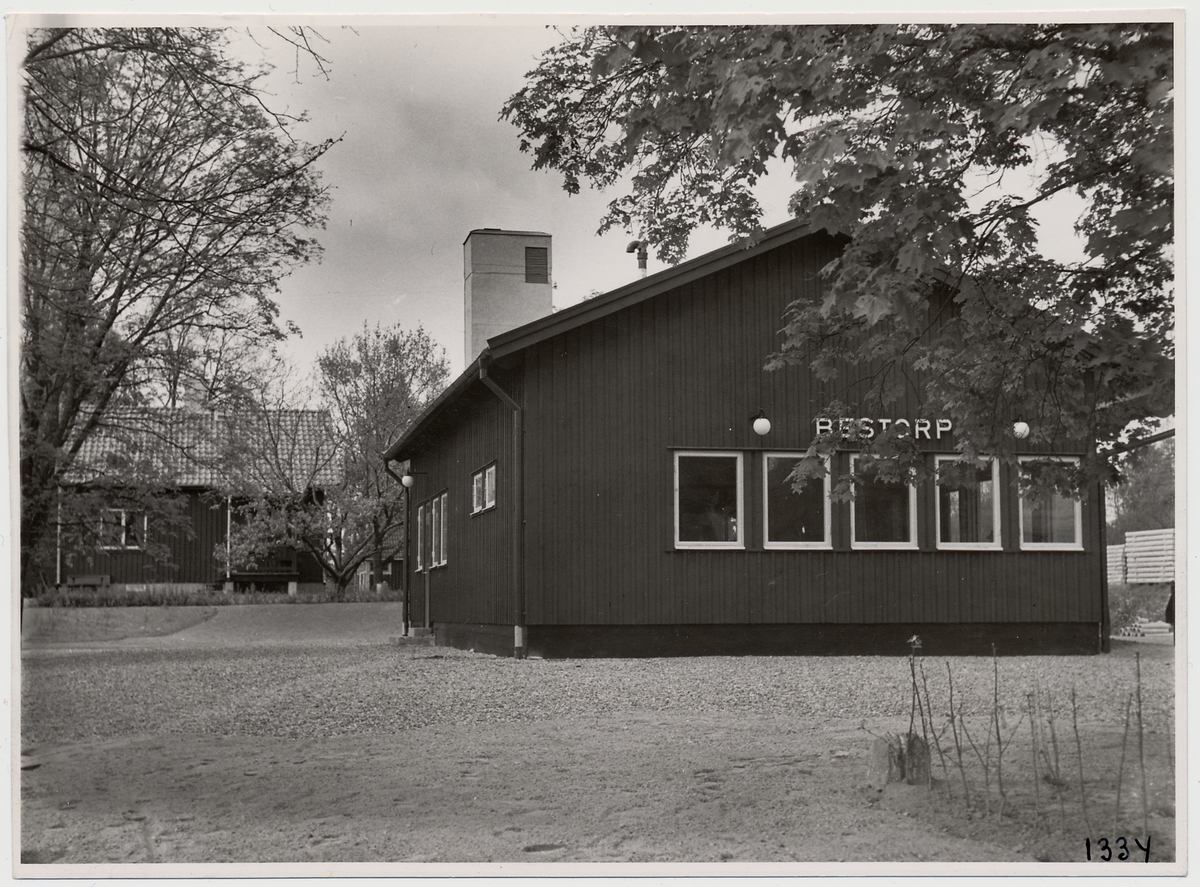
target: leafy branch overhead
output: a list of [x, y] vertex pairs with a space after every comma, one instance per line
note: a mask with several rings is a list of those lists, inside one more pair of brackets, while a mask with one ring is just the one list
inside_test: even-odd
[[[1019, 415], [1033, 427], [1031, 441], [1066, 450], [1084, 441], [1109, 444], [1140, 421], [1173, 412], [1174, 31], [1169, 21], [1123, 24], [842, 25], [775, 27], [596, 27], [576, 31], [546, 53], [501, 114], [517, 126], [535, 168], [557, 170], [572, 194], [584, 186], [617, 189], [599, 229], [622, 228], [650, 241], [665, 262], [683, 258], [693, 229], [710, 223], [750, 242], [761, 232], [761, 211], [753, 190], [773, 164], [787, 163], [796, 181], [790, 211], [814, 226], [846, 237], [844, 252], [827, 269], [823, 303], [791, 305], [771, 368], [801, 363], [840, 388], [836, 396], [860, 415], [878, 415], [906, 391], [919, 391], [927, 411], [953, 418], [957, 445], [967, 456], [1012, 455], [1011, 421]], [[1112, 462], [1092, 448], [1074, 485], [1112, 476]], [[1080, 209], [1072, 223], [1038, 222], [1061, 213], [1066, 196]], [[881, 439], [867, 446], [893, 457], [904, 442]]]

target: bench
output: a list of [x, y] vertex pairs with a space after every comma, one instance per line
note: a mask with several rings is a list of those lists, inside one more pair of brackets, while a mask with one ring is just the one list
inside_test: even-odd
[[91, 575], [68, 576], [66, 584], [68, 588], [88, 587], [93, 588], [109, 587], [110, 583], [110, 576], [97, 574]]

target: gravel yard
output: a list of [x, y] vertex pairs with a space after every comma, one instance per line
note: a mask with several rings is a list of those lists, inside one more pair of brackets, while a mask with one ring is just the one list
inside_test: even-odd
[[[1047, 785], [1033, 805], [1030, 754], [1017, 740], [1007, 753], [1010, 814], [964, 817], [962, 801], [949, 805], [936, 754], [937, 792], [897, 784], [880, 793], [864, 785], [872, 736], [907, 729], [911, 702], [908, 660], [892, 658], [705, 658], [625, 660], [512, 660], [441, 648], [343, 644], [312, 647], [26, 649], [22, 657], [23, 831], [23, 858], [30, 863], [345, 861], [399, 862], [937, 860], [1081, 859], [1085, 832], [1075, 800], [1053, 801]], [[1108, 656], [1001, 658], [998, 662], [1005, 730], [1017, 731], [1034, 687], [1053, 698], [1065, 771], [1076, 767], [1068, 694], [1075, 689], [1093, 818], [1111, 823], [1118, 755], [1135, 761], [1133, 739], [1124, 739], [1126, 698], [1135, 688], [1135, 652], [1140, 652], [1143, 739], [1156, 862], [1174, 855], [1173, 648], [1119, 643]], [[945, 722], [949, 661], [957, 710], [982, 737], [991, 711], [993, 661], [985, 657], [924, 660], [935, 725]], [[1128, 761], [1123, 766], [1123, 816], [1142, 825], [1139, 775]]]
[[[779, 658], [765, 657], [604, 660], [510, 660], [449, 649], [362, 646], [301, 649], [40, 651], [25, 658], [23, 739], [27, 743], [103, 739], [147, 733], [187, 733], [315, 738], [382, 732], [392, 733], [438, 724], [480, 724], [672, 711], [808, 718], [894, 719], [910, 712], [910, 676], [906, 660], [886, 657]], [[1019, 712], [1036, 683], [1064, 702], [1074, 687], [1081, 721], [1123, 724], [1123, 692], [1134, 689], [1134, 659], [1128, 652], [1110, 656], [1000, 658], [1001, 700], [1010, 711]], [[946, 665], [949, 661], [959, 703], [981, 713], [990, 709], [994, 666], [989, 658], [930, 659], [923, 663], [933, 700], [948, 698]], [[1148, 726], [1162, 729], [1172, 709], [1173, 669], [1165, 648], [1149, 648], [1156, 656], [1143, 662], [1143, 705]]]

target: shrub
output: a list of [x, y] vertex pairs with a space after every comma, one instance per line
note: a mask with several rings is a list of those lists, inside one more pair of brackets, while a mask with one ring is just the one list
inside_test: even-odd
[[1171, 591], [1171, 584], [1144, 584], [1130, 585], [1112, 584], [1109, 589], [1109, 607], [1111, 630], [1114, 634], [1123, 628], [1134, 625], [1139, 617], [1152, 621], [1162, 621]]

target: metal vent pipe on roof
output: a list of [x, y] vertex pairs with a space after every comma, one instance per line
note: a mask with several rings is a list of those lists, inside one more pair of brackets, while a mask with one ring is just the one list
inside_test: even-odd
[[644, 240], [633, 240], [627, 247], [627, 253], [637, 253], [639, 273], [641, 278], [647, 277], [648, 251], [648, 242]]

